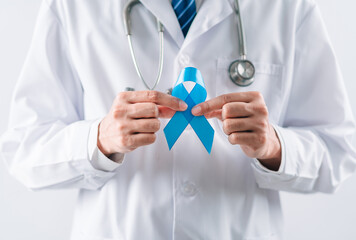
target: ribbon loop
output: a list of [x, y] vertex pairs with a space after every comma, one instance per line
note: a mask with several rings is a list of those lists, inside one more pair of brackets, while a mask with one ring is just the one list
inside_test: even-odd
[[[188, 106], [187, 110], [183, 112], [176, 112], [176, 113], [164, 129], [165, 134], [170, 151], [174, 145], [187, 126], [190, 124], [210, 155], [214, 137], [214, 130], [210, 124], [204, 116], [197, 117], [192, 115], [191, 111], [194, 106], [206, 100], [207, 94], [202, 76], [199, 70], [195, 68], [189, 67], [182, 70], [177, 81], [173, 90], [172, 95], [186, 102]], [[194, 87], [190, 93], [185, 89], [184, 82], [192, 82], [196, 83]]]

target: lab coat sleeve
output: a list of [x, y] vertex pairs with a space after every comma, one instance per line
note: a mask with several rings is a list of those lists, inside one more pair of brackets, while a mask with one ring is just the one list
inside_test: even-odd
[[68, 40], [62, 24], [56, 13], [47, 2], [43, 1], [40, 11], [31, 47], [14, 93], [10, 115], [9, 130], [2, 136], [0, 150], [2, 157], [11, 174], [31, 190], [62, 188], [74, 188], [99, 189], [111, 178], [115, 175], [115, 171], [108, 172], [95, 169], [90, 161], [97, 146], [89, 146], [90, 141], [96, 141], [96, 136], [90, 137], [90, 130], [96, 128], [99, 123], [95, 120], [84, 120], [83, 105], [83, 89], [71, 60]]
[[88, 146], [89, 148], [89, 154], [91, 160], [90, 160], [93, 167], [99, 170], [106, 171], [108, 172], [116, 170], [121, 164], [124, 160], [125, 154], [120, 153], [112, 154], [109, 158], [104, 155], [100, 150], [97, 145], [98, 128], [101, 121], [102, 120], [97, 120], [92, 126], [90, 130]]
[[284, 120], [280, 126], [274, 125], [282, 146], [282, 163], [278, 172], [269, 171], [256, 160], [252, 163], [257, 183], [262, 188], [286, 191], [310, 193], [315, 192], [333, 193], [339, 185], [356, 170], [356, 141], [355, 124], [341, 74], [323, 22], [318, 7], [314, 6], [306, 16], [296, 32], [295, 45], [295, 52], [294, 75]]

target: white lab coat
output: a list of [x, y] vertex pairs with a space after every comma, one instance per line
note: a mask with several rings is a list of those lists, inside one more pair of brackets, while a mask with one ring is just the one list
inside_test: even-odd
[[[153, 84], [158, 66], [159, 41], [155, 21], [149, 11], [159, 18], [165, 27], [165, 61], [162, 81], [157, 90], [164, 91], [173, 86], [181, 69], [188, 66], [198, 67], [204, 77], [209, 99], [225, 93], [248, 91], [261, 91], [269, 110], [270, 122], [274, 125], [282, 145], [282, 165], [277, 173], [261, 167], [257, 160], [246, 157], [239, 146], [230, 145], [218, 119], [209, 120], [216, 132], [211, 156], [207, 153], [192, 129], [188, 127], [170, 152], [161, 128], [155, 144], [140, 148], [126, 155], [120, 165], [100, 156], [96, 147], [97, 128], [100, 120], [107, 114], [116, 95], [127, 87], [144, 90], [132, 63], [122, 21], [123, 0], [93, 0], [89, 1], [71, 0], [45, 0], [42, 5], [30, 51], [14, 94], [9, 130], [2, 136], [1, 153], [10, 172], [30, 189], [80, 188], [72, 235], [72, 240], [211, 239], [234, 239], [265, 240], [282, 238], [282, 215], [278, 191], [331, 193], [355, 171], [355, 125], [339, 68], [317, 6], [312, 0], [240, 0], [246, 31], [249, 58], [255, 63], [257, 71], [255, 84], [245, 88], [238, 87], [229, 80], [228, 66], [238, 55], [237, 19], [232, 0], [204, 0], [186, 38], [182, 34], [169, 0], [141, 0], [145, 6], [135, 8], [132, 14], [134, 47], [144, 76]], [[161, 120], [163, 128], [169, 120]]]

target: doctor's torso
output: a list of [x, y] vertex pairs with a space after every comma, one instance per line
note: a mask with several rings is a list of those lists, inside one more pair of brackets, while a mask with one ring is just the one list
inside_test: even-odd
[[[239, 147], [230, 145], [218, 119], [208, 120], [216, 131], [211, 156], [207, 153], [192, 129], [188, 127], [170, 152], [161, 129], [155, 144], [138, 149], [126, 155], [124, 162], [117, 170], [117, 174], [98, 191], [80, 190], [73, 231], [73, 239], [169, 239], [173, 236], [177, 239], [278, 239], [282, 230], [278, 192], [262, 189], [257, 186], [251, 164], [253, 160], [246, 157]], [[247, 41], [248, 57], [256, 66], [255, 83], [245, 88], [238, 87], [230, 81], [228, 70], [230, 63], [239, 57], [237, 19], [232, 0], [208, 0], [202, 1], [195, 19], [185, 40], [182, 34], [177, 18], [168, 0], [142, 0], [143, 5], [134, 8], [131, 15], [134, 48], [141, 71], [147, 82], [153, 86], [158, 70], [159, 58], [159, 39], [154, 16], [160, 19], [165, 28], [164, 43], [164, 65], [162, 79], [157, 90], [165, 92], [174, 85], [181, 69], [191, 66], [199, 69], [203, 75], [209, 99], [225, 93], [247, 91], [260, 91], [264, 96], [272, 123], [279, 123], [283, 117], [288, 92], [291, 86], [295, 31], [309, 5], [306, 1], [278, 0], [263, 1], [257, 0], [241, 0], [241, 11], [243, 15]], [[124, 31], [122, 11], [126, 1], [110, 0], [83, 1], [79, 0], [49, 1], [52, 10], [58, 17], [66, 36], [73, 69], [80, 82], [83, 93], [84, 119], [100, 119], [107, 114], [116, 95], [127, 87], [146, 90], [135, 70]], [[163, 127], [169, 120], [162, 120]]]

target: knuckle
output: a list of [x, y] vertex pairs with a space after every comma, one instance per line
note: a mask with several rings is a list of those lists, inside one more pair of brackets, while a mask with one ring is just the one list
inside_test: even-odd
[[159, 130], [160, 128], [160, 124], [161, 124], [159, 120], [157, 119], [156, 119], [152, 121], [151, 125], [151, 129], [155, 132]]
[[266, 129], [268, 127], [268, 123], [267, 122], [265, 119], [263, 119], [259, 121], [258, 124], [259, 125], [261, 129]]
[[130, 148], [132, 145], [132, 139], [128, 136], [121, 136], [118, 141], [121, 146], [125, 148]]
[[202, 102], [204, 103], [200, 103], [198, 106], [201, 108], [201, 112], [202, 112], [206, 113], [212, 111], [210, 110], [211, 108], [208, 102]]
[[130, 113], [128, 114], [134, 113], [140, 110], [140, 105], [138, 104], [127, 104], [124, 108], [125, 112]]
[[268, 110], [266, 106], [264, 105], [263, 104], [260, 110], [261, 115], [263, 115], [265, 117], [269, 116], [268, 115]]
[[266, 106], [267, 105], [261, 104], [257, 104], [254, 108], [255, 112], [256, 112], [265, 117], [266, 116], [268, 116], [268, 110]]
[[253, 150], [251, 151], [257, 152], [259, 149], [258, 145], [254, 144], [255, 145], [249, 145], [249, 148]]
[[229, 135], [230, 134], [227, 124], [228, 126], [227, 120], [226, 120], [224, 121], [223, 122], [223, 130], [225, 134]]
[[223, 121], [229, 118], [228, 117], [228, 116], [225, 111], [222, 111], [221, 116]]
[[116, 97], [116, 101], [120, 101], [119, 102], [127, 99], [128, 98], [128, 94], [130, 93], [126, 92], [120, 92]]
[[156, 140], [156, 135], [154, 134], [149, 134], [145, 137], [144, 142], [146, 144], [153, 144]]
[[156, 123], [155, 130], [158, 131], [159, 130], [161, 126], [161, 123], [157, 118]]
[[222, 109], [223, 115], [224, 117], [229, 118], [227, 117], [232, 117], [233, 109], [233, 108], [231, 104], [225, 104]]
[[120, 123], [117, 125], [117, 129], [119, 132], [123, 132], [127, 130], [127, 125], [124, 123]]
[[152, 91], [147, 91], [147, 99], [152, 102], [157, 102], [159, 99], [159, 92], [155, 91], [150, 90]]
[[115, 119], [117, 119], [121, 117], [121, 113], [119, 111], [115, 110], [113, 111], [112, 112], [112, 117]]
[[225, 104], [231, 102], [231, 95], [229, 94], [226, 94], [222, 95], [223, 104], [224, 102]]
[[156, 104], [152, 104], [152, 112], [154, 117], [158, 117], [159, 115], [159, 109], [157, 105]]
[[127, 108], [126, 105], [122, 104], [120, 104], [116, 106], [112, 112], [113, 118], [116, 119], [120, 118], [125, 116], [127, 112]]
[[227, 108], [227, 107], [225, 104], [222, 108], [222, 115], [223, 119], [229, 118], [228, 117], [227, 111], [228, 113]]
[[132, 146], [127, 149], [131, 152], [137, 149], [137, 147], [134, 147]]
[[158, 117], [159, 113], [159, 111], [158, 106], [154, 103], [147, 103], [146, 111], [148, 111], [150, 115], [151, 116]]
[[127, 147], [131, 147], [129, 148], [134, 147], [135, 147], [135, 139], [128, 135], [126, 141]]
[[252, 104], [243, 104], [242, 107], [242, 109], [244, 112], [251, 113], [251, 106], [250, 105]]
[[251, 94], [255, 99], [262, 99], [263, 97], [261, 92], [256, 91], [252, 91]]
[[223, 124], [223, 128], [226, 134], [228, 134], [232, 132], [233, 124], [233, 122], [229, 119], [228, 119], [224, 121]]
[[149, 138], [150, 139], [148, 139], [150, 144], [154, 143], [156, 140], [156, 135], [155, 134], [151, 134]]
[[229, 142], [233, 145], [236, 145], [238, 142], [238, 135], [235, 133], [231, 134], [230, 134], [228, 138]]
[[262, 145], [266, 144], [267, 142], [267, 134], [260, 134], [258, 137], [258, 142]]
[[204, 102], [201, 106], [202, 111], [207, 112], [211, 112], [212, 110], [212, 109], [211, 105], [207, 102], [205, 104]]

